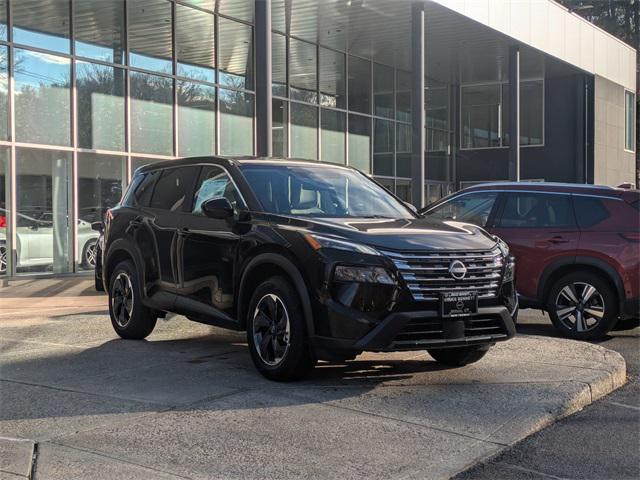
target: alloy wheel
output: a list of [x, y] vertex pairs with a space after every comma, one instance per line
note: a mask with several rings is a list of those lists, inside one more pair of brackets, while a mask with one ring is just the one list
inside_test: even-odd
[[268, 365], [273, 366], [278, 365], [284, 358], [289, 350], [290, 342], [290, 322], [287, 310], [282, 300], [276, 294], [267, 294], [260, 299], [255, 309], [253, 317], [253, 339], [256, 350], [261, 360]]
[[575, 282], [565, 285], [559, 292], [555, 301], [555, 309], [558, 319], [566, 328], [580, 332], [585, 332], [596, 328], [605, 315], [605, 305], [603, 297], [597, 289], [592, 284], [581, 282]]
[[120, 272], [114, 281], [112, 289], [112, 310], [116, 322], [120, 327], [125, 328], [131, 320], [131, 316], [133, 309], [134, 300], [132, 283], [129, 275], [124, 272]]
[[0, 245], [0, 273], [5, 273], [7, 269], [7, 249], [6, 245], [2, 244], [4, 245]]
[[95, 267], [96, 263], [97, 251], [97, 242], [94, 241], [88, 244], [85, 250], [85, 261], [87, 266]]

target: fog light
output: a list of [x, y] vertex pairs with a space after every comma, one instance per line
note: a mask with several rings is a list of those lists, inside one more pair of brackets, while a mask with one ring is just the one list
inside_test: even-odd
[[388, 271], [381, 267], [366, 267], [344, 266], [337, 266], [334, 273], [334, 279], [338, 281], [345, 282], [372, 283], [390, 285], [395, 285], [396, 283], [394, 279]]

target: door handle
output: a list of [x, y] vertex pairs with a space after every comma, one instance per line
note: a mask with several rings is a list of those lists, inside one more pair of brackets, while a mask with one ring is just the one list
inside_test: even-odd
[[561, 236], [554, 236], [547, 241], [554, 244], [558, 244], [569, 243], [569, 240], [568, 240]]

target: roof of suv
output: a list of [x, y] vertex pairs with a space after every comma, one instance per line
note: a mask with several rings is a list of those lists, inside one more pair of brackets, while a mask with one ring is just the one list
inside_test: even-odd
[[344, 168], [352, 170], [352, 167], [331, 163], [300, 159], [288, 159], [269, 157], [271, 158], [241, 157], [201, 156], [203, 157], [189, 157], [173, 160], [168, 160], [151, 163], [138, 168], [137, 170], [142, 172], [170, 167], [175, 167], [183, 165], [190, 165], [203, 163], [208, 163], [212, 161], [226, 163], [230, 165], [249, 164], [284, 165], [309, 165], [332, 168]]

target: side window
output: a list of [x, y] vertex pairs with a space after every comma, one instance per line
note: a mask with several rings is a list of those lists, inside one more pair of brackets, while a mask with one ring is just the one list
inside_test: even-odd
[[132, 185], [131, 189], [132, 191], [130, 200], [128, 200], [127, 205], [145, 207], [149, 206], [155, 182], [160, 173], [159, 171], [154, 171], [142, 175], [137, 185]]
[[221, 168], [217, 166], [204, 166], [197, 184], [193, 200], [192, 213], [199, 215], [203, 215], [202, 208], [202, 204], [209, 200], [220, 198], [226, 198], [233, 206], [244, 207], [242, 200], [233, 183], [226, 172]]
[[497, 198], [498, 193], [492, 192], [479, 192], [459, 196], [443, 203], [427, 213], [428, 217], [446, 220], [453, 220], [472, 223], [482, 227], [486, 226], [488, 219]]
[[134, 205], [134, 193], [138, 188], [143, 179], [147, 177], [143, 174], [138, 174], [133, 177], [130, 184], [125, 193], [122, 199], [121, 204], [126, 206], [130, 206]]
[[176, 168], [168, 168], [164, 170], [161, 176], [156, 183], [150, 205], [153, 208], [179, 212], [182, 208], [189, 192], [198, 169], [197, 167], [178, 167]]
[[507, 228], [540, 228], [575, 227], [575, 221], [572, 209], [571, 200], [569, 195], [526, 193], [510, 193], [507, 197], [499, 227]]
[[580, 228], [588, 228], [596, 225], [607, 219], [609, 217], [609, 213], [601, 199], [593, 197], [574, 195], [573, 200], [577, 223]]

